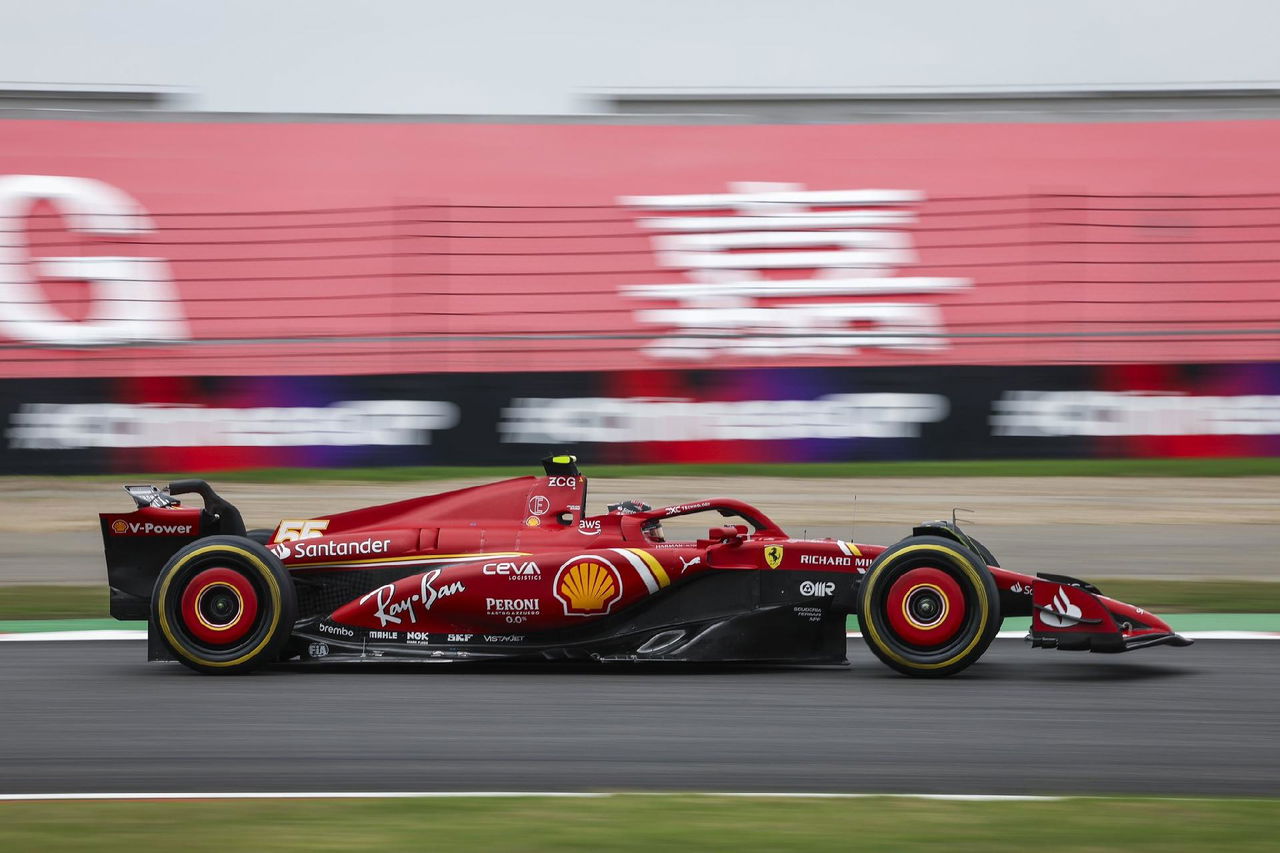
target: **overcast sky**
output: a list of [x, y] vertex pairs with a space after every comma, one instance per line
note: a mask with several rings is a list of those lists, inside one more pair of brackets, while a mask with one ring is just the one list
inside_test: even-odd
[[116, 0], [10, 0], [0, 21], [0, 83], [146, 84], [190, 89], [189, 108], [222, 111], [559, 114], [591, 111], [591, 91], [631, 88], [860, 89], [890, 86], [953, 87], [1093, 86], [1111, 84], [1273, 84], [1280, 80], [1280, 4], [1271, 0], [961, 0], [808, 0], [474, 0], [439, 2], [420, 0]]

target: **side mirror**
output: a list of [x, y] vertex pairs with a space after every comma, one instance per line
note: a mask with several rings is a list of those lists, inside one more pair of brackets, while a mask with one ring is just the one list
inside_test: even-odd
[[714, 541], [718, 541], [732, 546], [741, 545], [746, 529], [738, 525], [727, 525], [725, 526], [713, 527], [709, 529], [708, 538]]

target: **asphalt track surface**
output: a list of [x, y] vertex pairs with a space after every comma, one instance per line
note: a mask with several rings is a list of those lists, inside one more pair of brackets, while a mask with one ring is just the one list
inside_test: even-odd
[[146, 664], [142, 642], [42, 642], [0, 644], [0, 793], [486, 790], [574, 791], [595, 790], [831, 791], [905, 793], [1279, 795], [1280, 784], [1280, 644], [1206, 640], [1186, 649], [1158, 648], [1117, 656], [1032, 650], [1017, 640], [997, 640], [982, 662], [956, 678], [938, 681], [904, 679], [880, 665], [855, 638], [849, 642], [853, 669], [590, 666], [280, 666], [246, 677], [200, 677], [175, 664]]

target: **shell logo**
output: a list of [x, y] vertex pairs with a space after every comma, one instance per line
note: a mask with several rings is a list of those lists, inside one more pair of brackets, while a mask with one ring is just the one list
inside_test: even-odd
[[127, 523], [123, 519], [118, 519], [112, 523], [111, 528], [114, 533], [119, 534], [124, 533], [128, 527]]
[[563, 605], [565, 614], [581, 616], [609, 613], [613, 605], [621, 598], [622, 592], [621, 578], [616, 568], [604, 558], [593, 556], [579, 556], [568, 561], [560, 569], [555, 578], [553, 590], [556, 597]]

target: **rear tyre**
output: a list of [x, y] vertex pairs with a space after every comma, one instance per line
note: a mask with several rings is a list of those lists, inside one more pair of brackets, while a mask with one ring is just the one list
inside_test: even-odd
[[939, 537], [920, 536], [904, 539], [884, 551], [870, 566], [860, 584], [857, 610], [862, 636], [874, 654], [889, 666], [905, 674], [920, 677], [950, 676], [970, 666], [985, 652], [996, 635], [1001, 620], [997, 587], [982, 558], [953, 540]]
[[270, 544], [275, 532], [274, 529], [251, 529], [246, 532], [245, 536], [250, 539], [264, 545]]
[[210, 674], [234, 674], [248, 672], [278, 658], [291, 633], [298, 609], [293, 581], [278, 559], [261, 544], [240, 536], [212, 536], [195, 541], [175, 553], [159, 574], [152, 596], [151, 615], [155, 631], [180, 662], [197, 671]]

